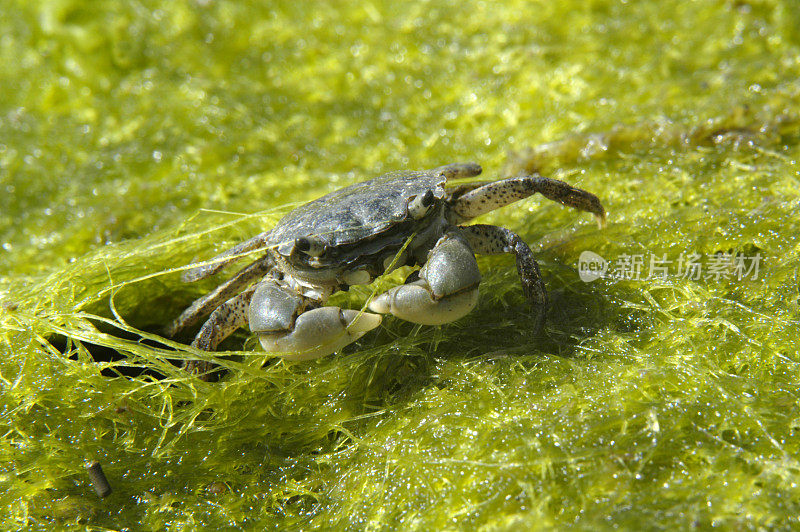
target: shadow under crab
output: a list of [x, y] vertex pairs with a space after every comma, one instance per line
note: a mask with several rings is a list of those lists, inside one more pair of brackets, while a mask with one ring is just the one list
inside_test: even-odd
[[[185, 310], [166, 331], [170, 337], [208, 317], [192, 344], [209, 352], [236, 329], [246, 325], [257, 335], [264, 349], [297, 361], [328, 355], [353, 342], [381, 323], [381, 314], [391, 314], [407, 321], [427, 325], [437, 325], [455, 321], [475, 308], [481, 277], [474, 254], [513, 253], [524, 292], [535, 308], [534, 330], [541, 327], [547, 306], [546, 289], [531, 249], [517, 234], [505, 228], [482, 224], [462, 225], [477, 216], [538, 193], [556, 202], [594, 214], [602, 227], [606, 213], [597, 196], [558, 180], [532, 175], [444, 188], [448, 180], [478, 176], [482, 168], [474, 163], [459, 163], [424, 171], [393, 172], [334, 192], [292, 210], [271, 230], [238, 245], [204, 265], [185, 272], [184, 281], [191, 282], [214, 275], [231, 262], [254, 250], [264, 249], [266, 253]], [[324, 305], [331, 294], [354, 285], [368, 284], [381, 275], [403, 265], [422, 267], [402, 285], [391, 289], [370, 301], [368, 313]], [[186, 368], [205, 375], [211, 367], [207, 362], [191, 361]]]

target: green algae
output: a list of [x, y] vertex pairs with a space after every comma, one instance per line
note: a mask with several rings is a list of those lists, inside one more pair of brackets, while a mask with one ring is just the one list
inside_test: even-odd
[[[797, 161], [800, 157], [798, 14], [792, 2], [395, 3], [102, 2], [46, 1], [33, 4], [4, 0], [0, 22], [0, 272], [0, 394], [3, 434], [0, 440], [0, 527], [137, 529], [258, 527], [367, 529], [654, 528], [793, 528], [800, 510], [797, 235], [800, 231]], [[303, 364], [274, 361], [243, 331], [225, 343], [227, 376], [208, 384], [182, 374], [171, 361], [203, 355], [159, 336], [160, 328], [215, 282], [181, 285], [179, 270], [269, 226], [295, 204], [389, 169], [431, 167], [458, 160], [477, 160], [491, 177], [537, 169], [597, 193], [609, 211], [608, 228], [599, 231], [588, 217], [536, 198], [483, 217], [518, 231], [536, 250], [553, 301], [544, 333], [536, 336], [509, 257], [482, 257], [482, 298], [475, 312], [446, 328], [420, 327], [392, 319], [340, 355]], [[672, 260], [667, 277], [581, 281], [576, 268], [584, 250], [614, 261], [627, 254]], [[757, 278], [678, 276], [677, 260], [694, 252], [705, 258], [764, 256]], [[101, 502], [93, 493], [83, 465], [100, 460], [115, 491]], [[358, 308], [373, 287], [337, 296], [337, 303]], [[145, 366], [161, 376], [112, 377]], [[102, 347], [125, 356], [112, 362], [96, 356]], [[382, 290], [403, 278], [399, 273], [377, 283]]]

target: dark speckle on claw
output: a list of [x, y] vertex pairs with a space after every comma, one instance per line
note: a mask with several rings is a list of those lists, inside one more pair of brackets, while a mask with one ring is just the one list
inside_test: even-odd
[[[266, 350], [298, 361], [332, 354], [381, 324], [381, 314], [389, 314], [419, 324], [443, 324], [459, 319], [475, 308], [481, 277], [474, 254], [511, 253], [515, 258], [524, 293], [538, 311], [533, 328], [541, 327], [547, 306], [546, 290], [531, 249], [518, 235], [505, 228], [487, 225], [463, 225], [471, 219], [537, 193], [562, 204], [592, 213], [602, 226], [606, 213], [597, 196], [558, 180], [533, 175], [447, 188], [447, 181], [480, 175], [481, 167], [474, 163], [456, 163], [430, 170], [395, 172], [344, 188], [292, 210], [272, 230], [248, 240], [183, 276], [187, 282], [208, 277], [247, 253], [264, 249], [264, 254], [206, 296], [193, 303], [167, 330], [171, 336], [207, 317], [192, 345], [210, 352], [237, 328], [248, 325]], [[324, 305], [333, 293], [353, 285], [368, 284], [391, 267], [420, 266], [420, 270], [402, 285], [392, 288], [371, 301], [368, 313]], [[212, 365], [203, 361], [189, 361], [184, 367], [201, 375], [208, 375]]]

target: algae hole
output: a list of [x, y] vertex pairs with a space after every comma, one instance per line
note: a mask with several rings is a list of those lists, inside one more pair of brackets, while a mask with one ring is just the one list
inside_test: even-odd
[[[46, 339], [50, 345], [71, 360], [79, 360], [79, 348], [82, 347], [89, 355], [94, 363], [99, 363], [108, 366], [101, 370], [101, 374], [106, 377], [125, 377], [129, 378], [148, 377], [160, 380], [166, 378], [165, 374], [146, 364], [133, 362], [134, 358], [123, 349], [83, 340], [77, 340], [61, 334], [54, 334]], [[114, 331], [114, 336], [125, 341], [134, 342], [148, 347], [166, 350], [173, 350], [168, 346], [126, 331]], [[180, 366], [180, 360], [169, 360], [176, 367]]]

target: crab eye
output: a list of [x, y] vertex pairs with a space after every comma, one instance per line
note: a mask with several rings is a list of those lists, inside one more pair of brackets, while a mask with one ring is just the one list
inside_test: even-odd
[[300, 237], [295, 240], [294, 245], [295, 249], [308, 255], [314, 257], [318, 257], [323, 254], [325, 247], [323, 243], [313, 238], [305, 237]]
[[428, 190], [423, 196], [416, 196], [409, 202], [408, 211], [410, 216], [415, 219], [419, 219], [425, 216], [434, 202], [435, 197], [432, 191]]
[[308, 250], [310, 247], [310, 243], [308, 239], [306, 238], [298, 238], [295, 242], [295, 248], [300, 251], [304, 252]]

